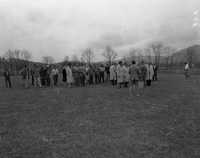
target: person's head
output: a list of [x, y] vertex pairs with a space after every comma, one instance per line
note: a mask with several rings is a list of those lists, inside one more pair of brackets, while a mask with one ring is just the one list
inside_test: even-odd
[[134, 66], [136, 64], [135, 60], [133, 60], [132, 63]]
[[119, 61], [119, 65], [122, 65], [122, 61]]

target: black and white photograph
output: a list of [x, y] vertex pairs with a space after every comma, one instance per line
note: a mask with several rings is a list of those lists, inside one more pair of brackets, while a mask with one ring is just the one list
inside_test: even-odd
[[200, 0], [0, 0], [0, 158], [200, 158]]

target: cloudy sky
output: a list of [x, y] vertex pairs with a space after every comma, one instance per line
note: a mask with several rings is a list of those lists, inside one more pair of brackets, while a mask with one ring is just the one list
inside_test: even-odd
[[[94, 49], [96, 54], [96, 60], [101, 59], [100, 50], [106, 45], [110, 45], [117, 50], [128, 49], [132, 47], [143, 47], [146, 43], [157, 40], [163, 41], [167, 44], [177, 48], [185, 47], [189, 45], [198, 43], [200, 38], [198, 22], [200, 5], [200, 0], [0, 0], [0, 56], [8, 49], [28, 49], [33, 55], [33, 60], [40, 60], [42, 56], [50, 55], [54, 57], [57, 61], [61, 61], [66, 55], [71, 56], [74, 54], [80, 55], [85, 48], [90, 47]], [[118, 51], [119, 55], [123, 55], [123, 52]]]

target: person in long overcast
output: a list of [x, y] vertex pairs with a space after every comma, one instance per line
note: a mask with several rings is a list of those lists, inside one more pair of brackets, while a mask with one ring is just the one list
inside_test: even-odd
[[67, 78], [66, 67], [64, 66], [63, 65], [62, 72], [62, 80], [65, 84], [67, 80]]
[[134, 94], [138, 95], [137, 92], [138, 94], [137, 90], [139, 77], [138, 79], [138, 73], [139, 69], [138, 71], [138, 66], [137, 66], [135, 61], [133, 60], [131, 65], [129, 69], [130, 80], [129, 91], [131, 96]]
[[45, 85], [45, 77], [46, 73], [45, 75], [45, 70], [43, 66], [40, 68], [39, 74], [40, 74], [41, 85], [44, 87]]
[[108, 64], [107, 63], [105, 67], [106, 81], [109, 81], [110, 75], [110, 65]]
[[151, 86], [151, 81], [152, 83], [154, 73], [153, 66], [151, 63], [147, 63], [149, 64], [146, 64], [147, 71], [146, 76], [146, 84], [147, 86]]
[[116, 69], [116, 65], [114, 64], [113, 63], [110, 67], [109, 71], [110, 73], [110, 78], [109, 76], [112, 86], [115, 86], [115, 82], [117, 79]]
[[99, 84], [99, 70], [97, 65], [94, 65], [94, 69], [95, 77], [95, 84]]
[[104, 81], [105, 77], [104, 79], [105, 68], [103, 64], [99, 67], [100, 71], [100, 82], [103, 83], [104, 83]]
[[27, 65], [24, 65], [24, 68], [19, 72], [21, 72], [23, 84], [24, 88], [29, 88], [29, 81], [30, 73], [29, 69]]
[[138, 85], [139, 93], [142, 94], [144, 93], [145, 82], [146, 80], [146, 75], [147, 69], [144, 63], [144, 61], [142, 61], [139, 63], [138, 74], [138, 80], [139, 78]]
[[9, 68], [5, 68], [5, 70], [3, 74], [4, 75], [5, 83], [6, 88], [11, 88], [12, 86], [11, 81], [11, 77], [10, 73]]
[[31, 80], [31, 84], [33, 87], [35, 82], [34, 79], [35, 67], [35, 63], [33, 66], [32, 64], [30, 71]]
[[41, 88], [42, 87], [41, 82], [40, 74], [40, 70], [39, 66], [36, 65], [35, 67], [34, 80], [35, 81], [34, 86], [36, 87], [40, 87]]
[[51, 71], [51, 76], [50, 74], [51, 78], [51, 85], [53, 86], [57, 86], [58, 80], [59, 71], [58, 70], [56, 66], [57, 65], [53, 66], [52, 70]]
[[80, 82], [81, 86], [85, 86], [85, 82], [86, 78], [85, 75], [86, 77], [86, 69], [85, 71], [84, 66], [81, 66], [80, 69]]
[[119, 65], [118, 63], [116, 70], [117, 74], [117, 82], [118, 88], [122, 88], [121, 87], [123, 83], [123, 70], [122, 61], [119, 61]]
[[52, 66], [48, 65], [46, 67], [46, 84], [49, 88], [51, 84], [50, 73], [51, 75], [51, 67]]
[[158, 79], [158, 67], [155, 63], [153, 66], [154, 73], [153, 77], [153, 81], [157, 81]]
[[89, 85], [93, 85], [93, 69], [92, 65], [90, 65], [88, 70], [89, 78]]
[[73, 79], [72, 69], [71, 68], [71, 64], [69, 64], [66, 66], [67, 80], [67, 84], [70, 89], [72, 87]]
[[128, 87], [129, 77], [129, 69], [127, 63], [124, 63], [123, 66], [123, 79], [124, 87]]

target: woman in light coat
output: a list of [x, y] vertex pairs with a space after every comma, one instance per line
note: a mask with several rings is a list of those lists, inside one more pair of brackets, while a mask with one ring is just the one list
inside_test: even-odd
[[123, 79], [124, 87], [128, 87], [129, 77], [129, 69], [125, 63], [123, 66]]
[[112, 64], [109, 70], [110, 72], [110, 82], [111, 80], [113, 87], [115, 84], [116, 79], [117, 81], [116, 67], [114, 63], [113, 66]]
[[71, 87], [73, 82], [73, 76], [72, 71], [70, 65], [67, 65], [65, 69], [66, 69], [67, 79], [67, 83], [69, 87]]
[[121, 88], [121, 86], [123, 83], [123, 68], [121, 60], [117, 66], [117, 71], [116, 69], [117, 75], [117, 83], [119, 88]]
[[146, 67], [147, 68], [146, 81], [147, 86], [151, 86], [151, 81], [153, 80], [154, 72], [153, 65], [151, 64], [147, 64]]

